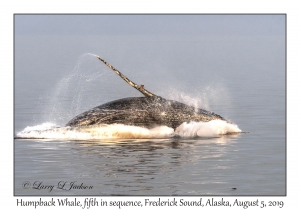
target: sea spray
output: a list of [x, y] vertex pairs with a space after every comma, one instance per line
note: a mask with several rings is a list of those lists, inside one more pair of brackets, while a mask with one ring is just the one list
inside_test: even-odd
[[74, 127], [63, 127], [57, 128], [54, 124], [50, 128], [48, 123], [44, 123], [41, 125], [26, 127], [22, 132], [17, 133], [16, 137], [22, 138], [43, 139], [72, 139], [76, 140], [93, 139], [130, 139], [143, 139], [148, 138], [152, 139], [159, 138], [168, 138], [172, 137], [174, 133], [174, 129], [170, 128], [166, 126], [158, 126], [152, 129], [143, 128], [143, 127], [125, 125], [121, 124], [114, 124], [108, 125], [106, 124], [94, 126]]
[[212, 137], [220, 135], [235, 133], [240, 133], [241, 131], [238, 127], [237, 125], [228, 123], [226, 121], [220, 120], [211, 120], [213, 121], [205, 122], [192, 122], [188, 123], [186, 122], [182, 123], [179, 127], [176, 128], [175, 133], [177, 135], [181, 137], [187, 138], [196, 137]]
[[20, 138], [35, 139], [59, 139], [76, 140], [99, 139], [156, 139], [171, 138], [175, 136], [183, 138], [210, 137], [217, 137], [221, 135], [241, 132], [237, 125], [231, 124], [221, 120], [214, 120], [209, 122], [197, 122], [183, 123], [174, 131], [174, 129], [166, 126], [158, 126], [151, 129], [135, 126], [119, 124], [104, 124], [95, 126], [73, 127], [58, 127], [52, 123], [44, 123], [40, 125], [26, 127], [24, 130], [16, 134], [16, 137]]
[[55, 128], [56, 127], [57, 127], [54, 123], [50, 122], [46, 122], [39, 125], [33, 126], [28, 126], [21, 132], [26, 133], [30, 133], [32, 131], [41, 131]]
[[216, 107], [224, 112], [229, 108], [233, 106], [231, 101], [231, 97], [229, 92], [225, 85], [220, 82], [219, 84], [213, 83], [209, 84], [202, 87], [197, 86], [187, 87], [176, 84], [176, 87], [169, 85], [165, 87], [162, 91], [161, 95], [164, 95], [168, 99], [178, 101], [191, 106], [202, 109], [208, 110], [212, 110]]
[[[60, 125], [64, 125], [69, 119], [81, 112], [94, 106], [98, 105], [100, 97], [97, 96], [97, 94], [105, 82], [104, 78], [108, 77], [102, 75], [110, 73], [102, 70], [103, 66], [95, 59], [95, 55], [89, 53], [85, 53], [78, 58], [76, 65], [73, 70], [71, 70], [69, 74], [60, 79], [57, 83], [53, 88], [50, 93], [44, 95], [48, 95], [48, 97], [42, 97], [48, 102], [42, 102], [42, 104], [46, 104], [44, 112], [44, 120], [50, 120]], [[99, 89], [99, 84], [102, 86]]]

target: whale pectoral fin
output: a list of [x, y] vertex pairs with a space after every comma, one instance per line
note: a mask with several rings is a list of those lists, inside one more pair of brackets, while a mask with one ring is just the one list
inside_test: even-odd
[[155, 94], [151, 93], [152, 92], [146, 90], [144, 87], [144, 85], [138, 85], [133, 82], [124, 75], [119, 71], [103, 59], [99, 56], [96, 57], [106, 65], [118, 75], [127, 83], [131, 86], [133, 87], [143, 94], [144, 96], [149, 97], [156, 96]]

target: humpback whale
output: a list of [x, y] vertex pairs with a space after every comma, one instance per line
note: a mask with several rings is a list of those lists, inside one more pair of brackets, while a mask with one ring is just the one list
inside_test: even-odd
[[112, 124], [116, 123], [121, 124], [139, 126], [148, 128], [152, 128], [159, 125], [163, 125], [171, 127], [175, 130], [178, 126], [185, 122], [189, 122], [193, 121], [198, 122], [207, 122], [213, 120], [222, 120], [231, 124], [232, 123], [219, 115], [212, 112], [201, 109], [176, 101], [166, 99], [156, 95], [145, 89], [144, 85], [138, 85], [130, 80], [119, 71], [99, 56], [95, 56], [130, 85], [142, 93], [145, 97], [133, 97], [125, 98], [106, 103], [102, 105], [98, 106], [80, 114], [69, 121], [66, 126], [76, 127], [106, 124]]

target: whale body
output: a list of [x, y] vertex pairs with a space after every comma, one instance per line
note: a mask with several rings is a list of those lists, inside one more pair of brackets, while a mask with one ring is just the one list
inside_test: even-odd
[[189, 122], [193, 121], [198, 122], [207, 122], [213, 120], [223, 120], [229, 123], [232, 123], [226, 120], [222, 117], [212, 112], [196, 108], [177, 101], [168, 100], [154, 94], [144, 88], [144, 85], [138, 85], [129, 79], [119, 71], [99, 56], [95, 56], [119, 76], [128, 84], [144, 95], [146, 97], [133, 97], [121, 99], [106, 103], [91, 109], [75, 117], [68, 122], [66, 126], [76, 127], [106, 124], [112, 124], [116, 123], [121, 124], [139, 126], [149, 128], [159, 125], [163, 125], [174, 128], [174, 129], [184, 122]]
[[193, 121], [197, 122], [201, 121], [205, 122], [213, 120], [223, 120], [229, 122], [219, 115], [212, 112], [196, 108], [177, 101], [168, 100], [158, 96], [154, 96], [150, 97], [132, 97], [121, 99], [106, 103], [91, 109], [75, 117], [65, 125], [74, 127], [117, 123], [120, 124], [131, 125], [149, 128], [152, 128], [158, 125], [165, 125], [174, 129], [184, 122], [188, 122]]

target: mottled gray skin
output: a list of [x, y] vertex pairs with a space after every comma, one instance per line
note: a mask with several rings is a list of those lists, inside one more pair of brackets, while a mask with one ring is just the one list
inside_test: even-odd
[[152, 93], [144, 88], [144, 85], [138, 85], [132, 81], [111, 65], [99, 56], [95, 56], [119, 76], [128, 84], [144, 95], [146, 97], [136, 97], [126, 98], [114, 101], [98, 106], [77, 116], [67, 123], [66, 126], [72, 126], [77, 127], [94, 125], [119, 123], [120, 124], [140, 126], [150, 128], [159, 125], [165, 125], [174, 129], [184, 122], [196, 121], [197, 122], [201, 121], [205, 122], [218, 119], [227, 121], [217, 114], [190, 106], [184, 104], [176, 101], [167, 100]]
[[134, 97], [126, 98], [110, 102], [91, 109], [77, 116], [68, 122], [65, 126], [79, 127], [84, 126], [119, 123], [119, 124], [132, 125], [150, 128], [160, 125], [165, 125], [174, 129], [184, 122], [196, 121], [197, 122], [201, 121], [205, 122], [218, 119], [226, 121], [225, 119], [215, 113], [200, 109], [175, 101], [162, 98], [157, 96], [151, 97]]

